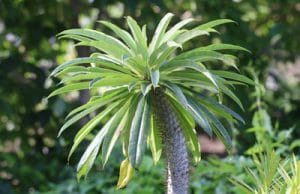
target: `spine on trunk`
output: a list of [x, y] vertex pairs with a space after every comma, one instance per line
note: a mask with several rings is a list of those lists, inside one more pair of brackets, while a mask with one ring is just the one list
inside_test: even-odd
[[167, 194], [187, 194], [188, 188], [188, 183], [189, 165], [188, 154], [184, 136], [183, 135], [177, 118], [175, 113], [172, 109], [172, 107], [170, 103], [161, 89], [155, 90], [155, 117], [161, 130], [162, 137], [164, 148], [164, 152], [166, 157], [167, 173]]

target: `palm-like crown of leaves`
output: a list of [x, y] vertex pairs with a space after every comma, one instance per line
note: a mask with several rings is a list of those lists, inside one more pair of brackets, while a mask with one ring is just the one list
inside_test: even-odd
[[[151, 100], [157, 87], [163, 89], [179, 120], [188, 146], [196, 162], [200, 160], [200, 146], [194, 129], [196, 122], [210, 137], [214, 131], [227, 147], [231, 147], [231, 140], [227, 131], [218, 118], [222, 117], [231, 122], [244, 121], [238, 114], [214, 99], [200, 94], [202, 90], [212, 92], [220, 102], [224, 93], [242, 107], [241, 103], [232, 91], [232, 85], [237, 84], [254, 84], [251, 80], [244, 76], [234, 72], [207, 69], [210, 63], [221, 62], [237, 69], [234, 56], [219, 52], [226, 50], [247, 50], [238, 46], [227, 44], [213, 44], [186, 51], [182, 49], [185, 43], [197, 37], [217, 32], [214, 28], [219, 25], [233, 22], [232, 20], [222, 19], [206, 23], [189, 29], [184, 28], [196, 20], [186, 19], [167, 29], [173, 14], [169, 13], [162, 18], [155, 31], [153, 38], [148, 45], [146, 26], [140, 27], [135, 20], [130, 17], [125, 18], [130, 29], [130, 33], [109, 22], [100, 21], [117, 35], [118, 39], [98, 31], [89, 29], [72, 29], [61, 32], [58, 37], [72, 39], [78, 41], [77, 45], [93, 47], [100, 52], [90, 54], [90, 57], [76, 58], [58, 66], [51, 75], [61, 77], [64, 85], [50, 94], [52, 96], [76, 90], [90, 90], [92, 98], [85, 104], [78, 107], [70, 112], [65, 123], [60, 130], [59, 135], [66, 129], [83, 117], [97, 111], [101, 110], [92, 118], [77, 132], [69, 155], [70, 157], [78, 146], [93, 130], [97, 132], [79, 161], [77, 169], [79, 178], [89, 171], [101, 149], [102, 163], [106, 163], [117, 140], [121, 139], [123, 146], [123, 152], [126, 158], [120, 167], [126, 170], [138, 167], [142, 159], [145, 147], [148, 142], [155, 163], [159, 160], [161, 152], [161, 137], [154, 121]], [[106, 117], [110, 119], [98, 130], [94, 130]]]

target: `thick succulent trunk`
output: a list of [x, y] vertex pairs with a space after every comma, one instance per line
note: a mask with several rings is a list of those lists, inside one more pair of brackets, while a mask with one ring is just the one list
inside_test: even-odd
[[159, 122], [158, 123], [161, 130], [164, 147], [164, 152], [166, 157], [167, 173], [167, 194], [187, 194], [188, 188], [188, 178], [189, 164], [187, 148], [185, 143], [185, 139], [183, 135], [177, 118], [169, 102], [164, 95], [162, 90], [158, 89], [155, 93], [156, 118]]

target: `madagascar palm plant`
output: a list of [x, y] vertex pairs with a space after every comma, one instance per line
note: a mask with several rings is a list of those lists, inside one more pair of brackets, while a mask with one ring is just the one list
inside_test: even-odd
[[[117, 188], [124, 187], [132, 176], [134, 170], [140, 166], [147, 143], [152, 153], [154, 164], [158, 161], [163, 152], [167, 168], [167, 193], [185, 194], [188, 189], [189, 153], [191, 153], [195, 162], [200, 162], [200, 146], [195, 129], [195, 123], [199, 126], [211, 137], [214, 132], [228, 148], [232, 147], [229, 133], [219, 119], [223, 118], [229, 122], [245, 122], [239, 115], [221, 103], [223, 94], [227, 95], [241, 107], [241, 103], [232, 90], [234, 84], [252, 84], [251, 80], [239, 73], [217, 70], [211, 70], [210, 65], [222, 63], [237, 69], [235, 56], [220, 52], [226, 50], [247, 50], [238, 46], [227, 44], [212, 44], [183, 52], [183, 45], [197, 37], [217, 32], [213, 27], [234, 21], [226, 19], [217, 20], [188, 29], [184, 27], [196, 21], [192, 19], [186, 19], [167, 29], [173, 14], [168, 13], [160, 21], [151, 40], [148, 45], [146, 26], [140, 27], [135, 20], [130, 17], [126, 18], [130, 33], [109, 22], [103, 21], [99, 22], [115, 33], [118, 38], [90, 29], [74, 29], [66, 30], [59, 34], [59, 38], [67, 38], [78, 41], [77, 46], [86, 46], [91, 47], [99, 52], [92, 53], [89, 57], [77, 58], [66, 62], [55, 69], [51, 75], [61, 77], [63, 86], [51, 93], [50, 96], [81, 90], [90, 90], [91, 98], [87, 103], [72, 110], [67, 117], [66, 121], [60, 130], [59, 135], [80, 119], [92, 113], [96, 113], [76, 134], [69, 156], [70, 157], [82, 141], [86, 139], [89, 134], [96, 134], [83, 154], [77, 166], [77, 178], [85, 176], [91, 168], [97, 156], [101, 154], [102, 164], [106, 164], [116, 142], [120, 140], [123, 146], [123, 153], [125, 158], [121, 165]], [[99, 129], [101, 122], [108, 121]]]

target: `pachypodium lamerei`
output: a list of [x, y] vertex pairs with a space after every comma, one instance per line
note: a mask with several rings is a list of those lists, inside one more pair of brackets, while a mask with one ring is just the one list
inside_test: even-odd
[[[101, 155], [102, 163], [106, 164], [116, 142], [120, 140], [123, 146], [123, 153], [125, 158], [120, 167], [120, 175], [117, 187], [120, 188], [124, 187], [132, 176], [134, 169], [139, 167], [147, 144], [151, 150], [154, 163], [158, 161], [163, 152], [166, 160], [168, 181], [167, 193], [185, 194], [188, 190], [189, 151], [191, 153], [195, 162], [200, 162], [200, 146], [195, 129], [195, 124], [199, 125], [210, 137], [214, 132], [227, 148], [231, 148], [231, 139], [229, 134], [218, 118], [223, 118], [229, 122], [244, 122], [242, 118], [232, 110], [221, 103], [223, 94], [227, 95], [242, 108], [241, 103], [232, 90], [234, 84], [253, 84], [252, 80], [234, 71], [211, 70], [209, 66], [213, 63], [222, 63], [237, 69], [235, 56], [222, 53], [227, 50], [233, 50], [248, 51], [241, 47], [229, 44], [217, 43], [185, 51], [182, 45], [200, 36], [205, 36], [216, 32], [215, 27], [222, 24], [234, 22], [232, 20], [222, 19], [195, 26], [190, 29], [185, 27], [197, 22], [191, 18], [183, 20], [171, 27], [167, 28], [174, 14], [168, 13], [160, 21], [149, 44], [147, 39], [146, 26], [140, 27], [135, 20], [128, 16], [126, 20], [131, 33], [128, 32], [109, 22], [99, 21], [105, 26], [114, 32], [118, 38], [95, 30], [87, 29], [74, 29], [66, 30], [59, 34], [59, 38], [67, 38], [78, 41], [77, 45], [92, 47], [98, 51], [86, 57], [73, 59], [58, 66], [51, 75], [61, 77], [63, 86], [51, 93], [50, 97], [68, 92], [82, 90], [90, 90], [91, 98], [87, 103], [72, 110], [67, 117], [67, 120], [60, 130], [59, 135], [77, 121], [91, 113], [97, 112], [76, 134], [69, 158], [81, 142], [95, 130], [95, 135], [79, 161], [77, 168], [78, 179], [88, 173], [98, 155]], [[105, 118], [109, 119], [98, 131], [99, 125]]]

